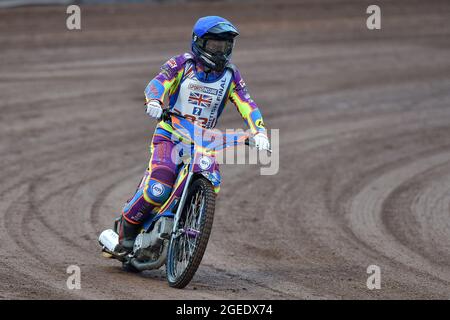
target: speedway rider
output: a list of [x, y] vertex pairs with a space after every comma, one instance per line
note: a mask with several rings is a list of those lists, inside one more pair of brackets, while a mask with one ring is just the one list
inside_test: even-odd
[[[193, 29], [191, 53], [185, 53], [171, 58], [162, 66], [159, 74], [151, 80], [145, 90], [146, 104], [146, 113], [153, 118], [160, 119], [162, 115], [162, 108], [164, 96], [168, 93], [170, 110], [196, 122], [206, 128], [213, 128], [228, 101], [233, 103], [252, 132], [256, 148], [260, 150], [270, 150], [270, 145], [259, 109], [248, 93], [246, 86], [236, 66], [230, 63], [231, 56], [234, 45], [234, 38], [239, 35], [238, 30], [226, 19], [216, 16], [208, 16], [199, 19]], [[152, 155], [148, 167], [135, 194], [124, 206], [119, 228], [119, 238], [120, 250], [128, 252], [132, 250], [133, 244], [142, 223], [149, 215], [155, 207], [161, 206], [170, 196], [177, 174], [177, 165], [173, 161], [171, 155], [175, 144], [172, 138], [172, 128], [170, 124], [160, 121], [155, 130], [151, 144]]]

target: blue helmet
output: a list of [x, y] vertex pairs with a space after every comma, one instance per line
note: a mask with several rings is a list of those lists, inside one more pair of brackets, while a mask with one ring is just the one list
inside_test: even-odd
[[206, 66], [217, 71], [223, 71], [230, 61], [233, 47], [234, 47], [234, 39], [239, 33], [237, 29], [227, 20], [218, 16], [207, 16], [199, 19], [194, 26], [192, 38], [192, 51], [197, 58]]

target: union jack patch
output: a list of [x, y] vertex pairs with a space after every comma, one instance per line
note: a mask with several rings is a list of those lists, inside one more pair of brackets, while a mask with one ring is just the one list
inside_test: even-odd
[[174, 58], [170, 58], [172, 59], [168, 60], [167, 64], [172, 68], [178, 67], [177, 66], [177, 64]]
[[189, 78], [193, 78], [194, 74], [193, 67], [194, 66], [190, 65], [185, 72], [183, 79]]
[[210, 107], [213, 99], [212, 96], [204, 94], [199, 93], [191, 92], [189, 97], [187, 102], [201, 107]]

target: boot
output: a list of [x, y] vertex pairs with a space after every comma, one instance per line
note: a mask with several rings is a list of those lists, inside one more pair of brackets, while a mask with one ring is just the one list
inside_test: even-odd
[[140, 225], [130, 223], [125, 219], [122, 217], [120, 222], [119, 229], [119, 242], [118, 251], [122, 251], [131, 252], [133, 248], [134, 242], [136, 237], [139, 233], [140, 229]]

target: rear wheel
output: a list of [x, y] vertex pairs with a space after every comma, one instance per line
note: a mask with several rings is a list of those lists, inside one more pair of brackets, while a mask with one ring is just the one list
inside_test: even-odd
[[202, 259], [208, 242], [212, 227], [215, 207], [215, 194], [211, 183], [203, 177], [198, 177], [192, 184], [188, 192], [183, 210], [179, 219], [177, 231], [172, 237], [169, 245], [166, 268], [167, 279], [170, 286], [177, 288], [184, 288], [191, 280], [197, 270]]

